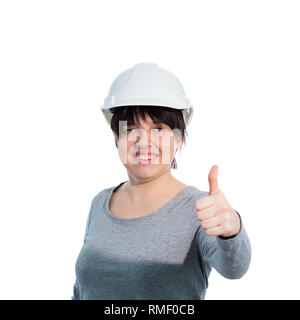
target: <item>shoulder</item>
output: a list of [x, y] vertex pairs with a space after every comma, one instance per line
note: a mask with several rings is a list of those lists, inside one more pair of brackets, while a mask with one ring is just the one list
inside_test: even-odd
[[189, 187], [188, 185], [188, 192], [190, 195], [192, 197], [196, 199], [206, 196], [210, 193], [209, 192], [201, 190], [198, 187], [194, 186], [190, 185]]
[[192, 203], [193, 203], [193, 213], [195, 213], [197, 211], [195, 207], [194, 206], [195, 202], [199, 199], [205, 197], [209, 195], [209, 192], [207, 191], [200, 190], [198, 187], [194, 186], [189, 186], [189, 191]]
[[187, 212], [194, 212], [194, 206], [196, 201], [202, 197], [208, 196], [208, 192], [200, 190], [197, 186], [188, 185], [179, 195], [177, 199], [177, 203], [179, 204], [180, 209], [184, 209]]
[[92, 203], [97, 202], [97, 203], [102, 202], [105, 200], [108, 195], [109, 194], [115, 189], [116, 189], [120, 186], [126, 182], [126, 181], [122, 182], [117, 185], [114, 185], [106, 188], [100, 191], [95, 195], [94, 196], [92, 200]]
[[97, 192], [99, 193], [96, 193], [92, 199], [92, 206], [95, 203], [100, 203], [104, 201], [108, 195], [112, 190], [115, 186], [112, 186], [105, 188], [100, 191]]

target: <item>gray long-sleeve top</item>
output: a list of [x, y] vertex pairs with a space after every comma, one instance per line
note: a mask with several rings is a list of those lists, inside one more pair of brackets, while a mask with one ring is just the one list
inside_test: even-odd
[[202, 191], [193, 186], [188, 186], [164, 206], [152, 213], [138, 218], [125, 219], [113, 216], [109, 210], [108, 203], [113, 191], [122, 184], [104, 189], [93, 198], [89, 212], [83, 244], [75, 265], [76, 280], [74, 285], [72, 299], [107, 300], [198, 300], [204, 299], [208, 283], [208, 278], [212, 267], [225, 277], [229, 279], [239, 279], [247, 272], [251, 258], [251, 246], [243, 224], [240, 231], [236, 236], [226, 239], [216, 236], [208, 236], [200, 225], [194, 205], [197, 199], [208, 195], [208, 192]]

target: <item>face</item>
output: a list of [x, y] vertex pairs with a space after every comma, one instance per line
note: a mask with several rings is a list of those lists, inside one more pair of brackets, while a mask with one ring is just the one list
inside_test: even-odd
[[176, 131], [180, 132], [179, 129], [172, 130], [168, 125], [161, 123], [159, 124], [153, 123], [152, 119], [147, 114], [145, 121], [140, 118], [139, 120], [140, 124], [128, 126], [125, 120], [119, 125], [120, 131], [119, 138], [117, 142], [120, 159], [126, 168], [127, 168], [128, 174], [132, 175], [139, 179], [145, 179], [157, 176], [171, 169], [171, 165], [176, 149], [180, 147], [182, 143], [176, 136], [178, 136]]

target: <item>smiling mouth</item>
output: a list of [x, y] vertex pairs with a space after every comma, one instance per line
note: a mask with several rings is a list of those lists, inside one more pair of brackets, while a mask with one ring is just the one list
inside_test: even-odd
[[139, 151], [135, 153], [134, 156], [138, 161], [139, 165], [140, 163], [143, 164], [147, 164], [152, 163], [150, 162], [158, 157], [158, 154], [150, 153], [151, 152], [147, 153], [142, 153], [142, 155]]

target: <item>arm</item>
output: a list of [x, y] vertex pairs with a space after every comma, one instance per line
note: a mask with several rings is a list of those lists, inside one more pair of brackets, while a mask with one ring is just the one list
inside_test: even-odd
[[79, 284], [77, 280], [78, 279], [76, 279], [73, 289], [73, 296], [70, 298], [73, 300], [80, 300], [80, 295]]
[[196, 240], [198, 249], [203, 261], [215, 269], [219, 273], [226, 278], [231, 279], [239, 279], [246, 273], [249, 267], [251, 258], [251, 245], [245, 229], [241, 220], [241, 225], [240, 232], [233, 236], [227, 238], [219, 236], [208, 236], [205, 231], [201, 226], [197, 229]]
[[[83, 245], [85, 245], [87, 236], [89, 231], [90, 223], [91, 221], [94, 202], [95, 197], [92, 201], [89, 212], [85, 228], [84, 240], [82, 241], [84, 242]], [[80, 300], [80, 285], [78, 280], [76, 277], [75, 283], [73, 287], [73, 296], [70, 298], [73, 300]]]

